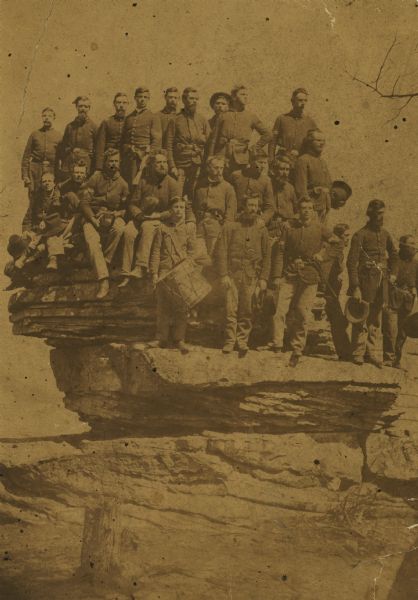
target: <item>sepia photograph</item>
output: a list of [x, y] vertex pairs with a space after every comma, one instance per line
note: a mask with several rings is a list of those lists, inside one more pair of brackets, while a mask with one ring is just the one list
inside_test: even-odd
[[6, 600], [418, 600], [418, 0], [84, 0], [1, 0], [0, 256], [0, 329], [0, 598]]

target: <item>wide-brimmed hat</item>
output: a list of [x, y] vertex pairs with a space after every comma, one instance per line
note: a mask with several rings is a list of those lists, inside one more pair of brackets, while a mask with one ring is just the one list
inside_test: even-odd
[[214, 105], [218, 98], [221, 97], [225, 97], [227, 100], [229, 105], [230, 105], [232, 100], [231, 95], [225, 92], [215, 92], [211, 97], [209, 103], [212, 109], [214, 109]]
[[276, 313], [276, 308], [275, 295], [272, 290], [268, 289], [264, 291], [261, 291], [257, 294], [254, 293], [252, 297], [252, 308], [253, 312], [260, 312], [266, 316], [272, 316]]
[[362, 322], [366, 320], [369, 314], [369, 303], [363, 300], [359, 300], [353, 297], [349, 297], [346, 303], [344, 313], [347, 321], [353, 324]]
[[411, 338], [418, 338], [418, 312], [415, 312], [408, 316], [403, 325], [403, 329], [407, 336]]
[[15, 259], [20, 257], [26, 250], [28, 246], [30, 240], [26, 237], [14, 234], [9, 237], [7, 248], [7, 252]]
[[331, 190], [331, 204], [332, 208], [336, 209], [340, 208], [345, 205], [348, 200], [352, 194], [352, 190], [350, 186], [345, 182], [341, 180], [336, 180], [332, 183]]

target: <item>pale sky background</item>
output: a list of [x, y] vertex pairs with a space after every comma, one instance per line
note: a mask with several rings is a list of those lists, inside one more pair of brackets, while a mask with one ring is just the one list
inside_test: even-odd
[[[396, 237], [404, 233], [417, 232], [418, 218], [418, 99], [411, 102], [396, 120], [390, 122], [400, 102], [381, 98], [349, 77], [347, 71], [369, 81], [376, 77], [379, 66], [396, 33], [398, 40], [383, 81], [389, 91], [398, 74], [400, 91], [418, 90], [418, 8], [413, 0], [210, 0], [139, 0], [135, 2], [123, 0], [1, 0], [1, 102], [0, 191], [1, 263], [6, 261], [5, 245], [10, 234], [19, 230], [28, 197], [20, 181], [20, 159], [29, 133], [40, 126], [40, 110], [50, 104], [57, 112], [56, 128], [62, 132], [75, 113], [72, 102], [78, 94], [88, 94], [92, 101], [91, 117], [98, 123], [112, 113], [112, 99], [116, 91], [126, 91], [132, 99], [134, 88], [145, 82], [151, 89], [151, 109], [158, 111], [163, 105], [163, 90], [168, 86], [195, 86], [200, 92], [200, 112], [211, 117], [208, 101], [213, 91], [228, 90], [236, 83], [244, 83], [250, 88], [251, 108], [271, 127], [277, 115], [288, 110], [291, 90], [302, 85], [310, 91], [308, 113], [313, 116], [328, 138], [325, 156], [334, 179], [343, 178], [352, 186], [354, 192], [349, 206], [334, 216], [335, 221], [347, 221], [357, 228], [363, 223], [366, 204], [373, 196], [383, 199], [388, 205], [387, 225]], [[48, 349], [41, 341], [12, 337], [7, 312], [8, 293], [2, 292], [0, 300], [2, 331], [2, 404], [7, 415], [18, 413], [22, 427], [55, 420], [57, 430], [77, 428], [76, 419], [62, 409], [48, 361]], [[38, 400], [36, 415], [26, 409]], [[2, 288], [8, 283], [2, 276]]]

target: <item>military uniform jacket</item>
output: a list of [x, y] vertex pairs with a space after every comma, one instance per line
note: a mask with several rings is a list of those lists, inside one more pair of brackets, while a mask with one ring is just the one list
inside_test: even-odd
[[83, 185], [75, 182], [70, 178], [58, 184], [57, 188], [59, 189], [61, 196], [61, 202], [65, 210], [71, 213], [77, 212], [80, 202], [80, 197], [79, 195]]
[[270, 160], [274, 159], [277, 147], [290, 151], [295, 151], [299, 154], [301, 150], [303, 142], [309, 130], [318, 128], [315, 122], [310, 116], [296, 116], [291, 110], [289, 113], [283, 114], [277, 117], [273, 129], [272, 140], [269, 146], [269, 156]]
[[[313, 201], [316, 212], [323, 211], [328, 211], [330, 208], [330, 189], [332, 184], [332, 180], [325, 160], [318, 156], [307, 153], [298, 158], [295, 165], [294, 182], [295, 189], [298, 200], [304, 197], [310, 197]], [[324, 189], [317, 194], [313, 191], [314, 187], [320, 187]]]
[[211, 211], [219, 211], [223, 216], [226, 221], [234, 221], [237, 211], [237, 203], [235, 191], [231, 184], [222, 179], [220, 182], [212, 182], [207, 179], [200, 182], [195, 191], [195, 215], [204, 213], [206, 210]]
[[160, 117], [152, 112], [148, 109], [144, 109], [140, 111], [135, 110], [126, 117], [122, 131], [122, 140], [121, 138], [122, 150], [124, 153], [130, 150], [131, 147], [144, 148], [149, 146], [152, 151], [161, 150], [162, 137]]
[[292, 184], [286, 181], [281, 185], [279, 185], [275, 182], [273, 182], [274, 211], [284, 220], [294, 219], [297, 212], [297, 202], [295, 190]]
[[104, 152], [110, 148], [116, 149], [120, 151], [120, 146], [122, 134], [122, 131], [125, 119], [124, 117], [120, 117], [116, 115], [112, 115], [101, 123], [97, 132], [95, 151], [95, 166], [96, 170], [103, 170]]
[[164, 222], [163, 221], [157, 230], [152, 246], [150, 258], [150, 272], [161, 277], [172, 269], [177, 264], [187, 256], [193, 257], [194, 251], [194, 237], [192, 232], [187, 227], [185, 222], [177, 223], [169, 219]]
[[162, 148], [166, 150], [167, 148], [167, 139], [168, 127], [171, 121], [175, 120], [179, 113], [170, 110], [165, 106], [158, 114], [159, 118], [160, 116], [162, 135]]
[[43, 127], [35, 131], [29, 136], [23, 155], [21, 165], [21, 173], [22, 179], [30, 176], [30, 162], [41, 163], [48, 163], [52, 167], [52, 171], [56, 170], [56, 163], [59, 155], [60, 145], [62, 138], [62, 134], [54, 129], [47, 129]]
[[112, 211], [123, 210], [126, 206], [126, 202], [129, 191], [126, 181], [121, 177], [119, 172], [112, 176], [104, 172], [98, 171], [91, 176], [80, 188], [80, 210], [85, 217], [89, 219], [101, 209], [106, 209]]
[[221, 113], [215, 127], [209, 147], [209, 155], [218, 154], [223, 154], [227, 159], [231, 159], [237, 164], [244, 165], [249, 163], [249, 152], [248, 150], [253, 131], [256, 131], [261, 135], [256, 145], [257, 148], [261, 148], [271, 140], [271, 134], [269, 130], [254, 113], [244, 110], [239, 111], [235, 110], [230, 110], [226, 112]]
[[250, 278], [255, 278], [267, 280], [269, 276], [270, 268], [270, 243], [268, 233], [266, 227], [257, 221], [248, 222], [242, 217], [237, 221], [225, 223], [215, 249], [215, 263], [220, 277], [228, 276], [239, 277], [244, 275]]
[[183, 109], [177, 117], [169, 123], [167, 133], [167, 149], [169, 168], [175, 167], [186, 168], [193, 164], [200, 165], [202, 162], [206, 143], [210, 132], [210, 128], [206, 118], [199, 114], [189, 115]]
[[[298, 278], [304, 282], [310, 284], [315, 284], [319, 282], [320, 278], [320, 274], [313, 264], [309, 264], [313, 259], [314, 255], [320, 251], [324, 242], [326, 242], [331, 238], [332, 234], [328, 229], [315, 218], [305, 225], [300, 221], [296, 221], [291, 227], [284, 229], [282, 238], [277, 245], [277, 250], [272, 260], [272, 278], [279, 278], [283, 276], [291, 279]], [[303, 265], [299, 266], [295, 265], [295, 259], [303, 259]]]
[[360, 287], [363, 299], [369, 302], [373, 302], [377, 292], [382, 282], [387, 281], [387, 274], [388, 268], [391, 273], [397, 274], [398, 262], [397, 252], [391, 236], [384, 228], [374, 228], [369, 223], [353, 235], [347, 259], [347, 265], [349, 280], [349, 293], [352, 293], [354, 287]]
[[93, 157], [97, 128], [96, 124], [89, 118], [88, 118], [83, 122], [76, 118], [66, 126], [64, 133], [62, 145], [63, 143], [64, 160], [67, 167], [68, 167], [67, 161], [70, 153], [77, 149], [80, 150], [80, 158], [83, 158], [83, 152], [91, 158]]
[[[179, 184], [174, 178], [169, 175], [164, 176], [162, 179], [151, 175], [141, 177], [138, 185], [134, 189], [128, 204], [128, 212], [130, 217], [137, 219], [143, 215], [144, 201], [146, 198], [153, 197], [158, 199], [159, 203], [153, 212], [168, 213], [168, 204], [171, 199], [177, 196], [181, 196]], [[190, 208], [185, 214], [189, 217]], [[194, 220], [188, 218], [185, 220]]]
[[274, 213], [272, 184], [270, 178], [264, 174], [254, 175], [250, 167], [242, 171], [238, 171], [232, 174], [231, 178], [231, 182], [235, 190], [238, 204], [238, 211], [243, 210], [243, 200], [248, 195], [259, 195], [261, 200], [260, 208], [263, 220], [268, 223]]
[[61, 195], [57, 186], [48, 194], [42, 189], [40, 189], [30, 196], [30, 201], [29, 206], [22, 223], [22, 231], [33, 231], [39, 226], [40, 222], [44, 220], [45, 216], [53, 213], [57, 213], [61, 214]]

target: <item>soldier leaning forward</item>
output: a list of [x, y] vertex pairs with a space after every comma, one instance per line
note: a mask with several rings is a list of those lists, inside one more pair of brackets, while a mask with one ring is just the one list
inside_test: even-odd
[[377, 337], [381, 328], [382, 310], [388, 299], [388, 281], [395, 282], [397, 270], [398, 256], [391, 236], [383, 226], [385, 204], [380, 200], [375, 199], [370, 202], [367, 209], [368, 223], [353, 235], [347, 261], [349, 284], [348, 294], [359, 300], [363, 300], [369, 303], [369, 314], [365, 321], [353, 324], [352, 333], [352, 343], [353, 363], [360, 365], [366, 360], [380, 368], [383, 364], [378, 356]]
[[383, 311], [383, 339], [384, 361], [385, 365], [400, 368], [401, 362], [402, 350], [407, 337], [404, 328], [404, 324], [407, 318], [413, 311], [416, 304], [418, 283], [418, 262], [416, 255], [418, 248], [416, 240], [410, 235], [405, 235], [400, 238], [399, 260], [397, 278], [395, 284], [389, 286], [389, 300], [387, 308]]
[[266, 290], [270, 267], [270, 245], [268, 233], [266, 228], [257, 215], [258, 207], [258, 197], [248, 197], [245, 201], [243, 211], [235, 222], [226, 222], [215, 249], [215, 263], [222, 285], [225, 290], [226, 312], [226, 323], [224, 353], [231, 353], [237, 344], [239, 356], [244, 356], [248, 350], [248, 341], [252, 328], [252, 298], [257, 289], [262, 291]]

